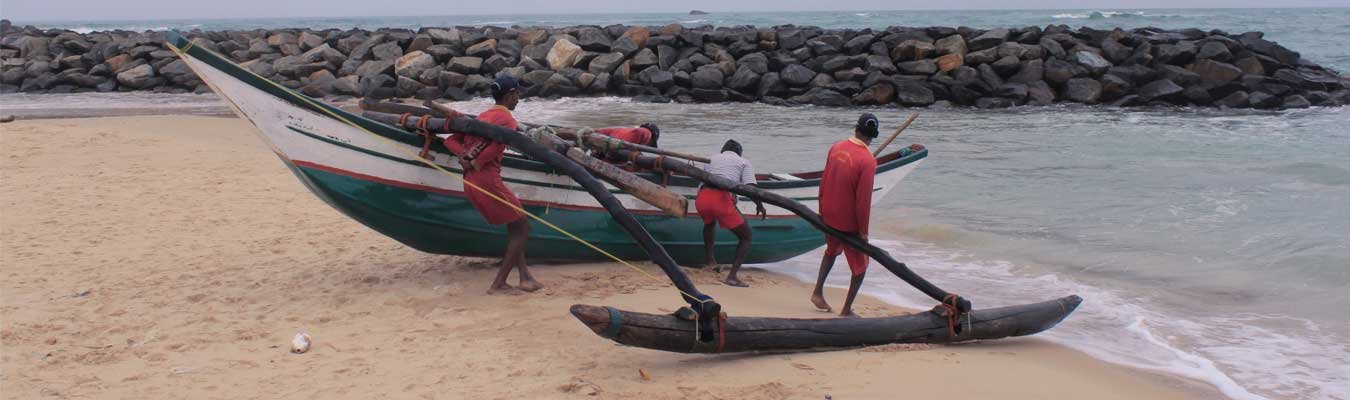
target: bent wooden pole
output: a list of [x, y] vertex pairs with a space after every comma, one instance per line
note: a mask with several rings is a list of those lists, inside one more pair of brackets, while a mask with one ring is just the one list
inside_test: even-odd
[[[972, 308], [970, 301], [960, 296], [943, 290], [912, 271], [905, 264], [894, 259], [885, 251], [875, 246], [858, 236], [840, 231], [825, 224], [820, 215], [800, 203], [779, 194], [763, 190], [755, 186], [744, 184], [710, 174], [698, 166], [689, 162], [651, 155], [640, 154], [634, 159], [639, 167], [667, 170], [686, 175], [709, 186], [783, 208], [799, 216], [826, 234], [838, 238], [846, 245], [861, 250], [898, 277], [932, 298], [940, 302], [953, 302], [962, 313]], [[632, 152], [625, 150], [614, 150], [622, 157], [633, 157]]]
[[[701, 293], [665, 250], [604, 185], [587, 172], [583, 167], [544, 145], [535, 142], [516, 131], [479, 121], [471, 117], [462, 116], [454, 119], [434, 118], [426, 124], [432, 133], [460, 132], [489, 139], [516, 149], [536, 160], [549, 165], [572, 178], [599, 202], [614, 219], [665, 273], [681, 293], [681, 297], [693, 308], [700, 311], [701, 315], [718, 315], [721, 306], [710, 297]], [[404, 129], [415, 129], [416, 120], [409, 119], [400, 125], [400, 115], [366, 111], [364, 117]]]
[[902, 316], [871, 318], [792, 319], [786, 318], [729, 317], [722, 322], [711, 342], [696, 341], [696, 323], [673, 315], [659, 315], [625, 311], [608, 307], [573, 305], [570, 312], [596, 334], [626, 345], [664, 351], [687, 353], [726, 353], [752, 351], [813, 349], [867, 346], [900, 343], [950, 343], [1030, 335], [1052, 328], [1072, 313], [1082, 300], [1079, 296], [1070, 296], [1039, 303], [980, 310], [963, 314], [953, 320], [948, 318], [946, 309], [940, 306], [928, 311]]

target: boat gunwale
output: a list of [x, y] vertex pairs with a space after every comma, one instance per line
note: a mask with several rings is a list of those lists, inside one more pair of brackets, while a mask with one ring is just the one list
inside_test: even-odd
[[[197, 46], [187, 46], [192, 43], [178, 31], [168, 31], [165, 39], [185, 53], [210, 66], [255, 88], [280, 99], [294, 106], [316, 113], [325, 118], [334, 119], [333, 114], [377, 135], [404, 144], [420, 148], [424, 143], [420, 135], [393, 127], [346, 111], [340, 108], [289, 89], [259, 81], [266, 78], [259, 77], [239, 65], [208, 49]], [[898, 150], [879, 157], [878, 160], [886, 160], [878, 164], [875, 174], [879, 175], [926, 158], [928, 150], [924, 148], [905, 155], [899, 155], [905, 150]], [[757, 182], [758, 187], [768, 190], [790, 189], [819, 186], [820, 178], [805, 178], [791, 181], [768, 180]], [[544, 163], [513, 156], [503, 158], [503, 167], [548, 174], [556, 172]], [[662, 183], [662, 175], [655, 173], [637, 173], [637, 175], [652, 182], [681, 187], [698, 187], [701, 182], [682, 175], [671, 175], [669, 179]], [[432, 142], [432, 151], [448, 154], [443, 142]], [[814, 174], [820, 171], [808, 171], [788, 175]]]

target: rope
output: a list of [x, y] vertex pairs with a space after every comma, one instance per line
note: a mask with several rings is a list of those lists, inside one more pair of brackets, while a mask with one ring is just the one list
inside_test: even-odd
[[419, 134], [423, 136], [424, 142], [422, 149], [418, 156], [424, 159], [428, 159], [430, 156], [430, 148], [433, 141], [432, 136], [427, 126], [431, 116], [429, 115], [424, 115], [417, 122], [416, 127]]
[[960, 315], [957, 306], [957, 301], [960, 297], [953, 293], [945, 296], [940, 306], [944, 309], [948, 324], [949, 338], [955, 338], [956, 334], [956, 328], [959, 324]]
[[610, 319], [609, 325], [607, 327], [605, 332], [600, 335], [603, 337], [611, 339], [616, 339], [621, 327], [622, 316], [620, 311], [612, 307], [606, 306], [605, 308], [608, 312]]
[[[465, 186], [484, 194], [490, 198], [519, 212], [547, 227], [554, 230], [612, 260], [647, 276], [652, 279], [669, 284], [652, 274], [610, 253], [564, 229], [485, 189], [467, 180], [461, 175], [448, 171], [438, 164], [421, 157], [399, 145], [395, 140], [377, 134], [331, 110], [317, 103], [312, 99], [306, 96], [297, 97], [314, 108], [343, 123], [384, 142], [403, 154], [416, 159], [434, 169], [459, 181]], [[258, 75], [252, 71], [245, 68], [240, 69], [279, 90], [294, 93], [294, 91]], [[191, 45], [181, 49], [169, 42], [165, 42], [166, 46], [182, 59], [187, 60], [185, 52]], [[675, 289], [686, 298], [691, 299], [701, 304], [709, 302], [711, 298], [695, 296], [677, 288]], [[202, 49], [207, 52], [215, 55], [237, 67], [238, 65], [206, 47]], [[450, 119], [447, 118], [445, 125], [449, 132]], [[194, 69], [189, 62], [189, 67]]]

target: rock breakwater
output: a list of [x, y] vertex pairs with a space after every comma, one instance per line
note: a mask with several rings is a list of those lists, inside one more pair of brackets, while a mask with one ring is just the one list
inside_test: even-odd
[[[509, 75], [521, 79], [529, 97], [617, 95], [653, 102], [760, 102], [776, 104], [927, 106], [939, 102], [984, 108], [1055, 104], [1065, 102], [1114, 106], [1170, 105], [1266, 109], [1350, 105], [1350, 85], [1341, 73], [1317, 65], [1255, 31], [1237, 34], [1196, 29], [1168, 30], [1150, 28], [1103, 30], [1056, 25], [982, 30], [963, 27], [892, 27], [882, 30], [825, 29], [801, 26], [751, 27], [672, 26], [464, 27], [405, 29], [194, 31], [182, 33], [200, 46], [224, 55], [260, 75], [311, 96], [399, 97], [464, 99], [485, 94], [494, 76]], [[164, 33], [115, 31], [85, 33], [15, 26], [4, 20], [0, 28], [0, 92], [152, 91], [173, 93], [210, 91], [191, 70], [164, 47]]]

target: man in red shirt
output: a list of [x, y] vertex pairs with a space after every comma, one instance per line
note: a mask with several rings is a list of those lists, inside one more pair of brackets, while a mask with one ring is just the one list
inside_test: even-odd
[[[530, 229], [529, 220], [519, 210], [522, 204], [504, 184], [501, 175], [501, 164], [506, 145], [479, 137], [456, 133], [445, 139], [445, 145], [458, 159], [464, 171], [466, 197], [490, 225], [507, 224], [508, 240], [505, 255], [488, 292], [490, 294], [513, 288], [506, 282], [512, 268], [519, 269], [519, 289], [533, 293], [543, 287], [529, 272], [525, 258], [525, 245]], [[476, 119], [514, 130], [519, 126], [511, 112], [519, 102], [518, 82], [513, 78], [503, 75], [492, 84], [492, 92], [496, 105], [478, 115]]]
[[[834, 144], [829, 150], [819, 189], [819, 212], [826, 225], [843, 232], [858, 235], [865, 241], [868, 235], [871, 200], [876, 162], [867, 146], [879, 135], [879, 121], [871, 113], [864, 113], [858, 120], [852, 137]], [[837, 239], [827, 235], [825, 251], [811, 301], [819, 309], [830, 312], [831, 308], [823, 296], [823, 285], [838, 255], [842, 252], [848, 262], [852, 276], [845, 303], [839, 315], [846, 317], [856, 317], [851, 307], [863, 281], [869, 260], [868, 256], [860, 250], [845, 245]]]
[[641, 125], [635, 128], [618, 128], [620, 127], [596, 129], [596, 133], [608, 136], [631, 143], [653, 147], [657, 147], [660, 133], [659, 128], [653, 123], [648, 122]]

